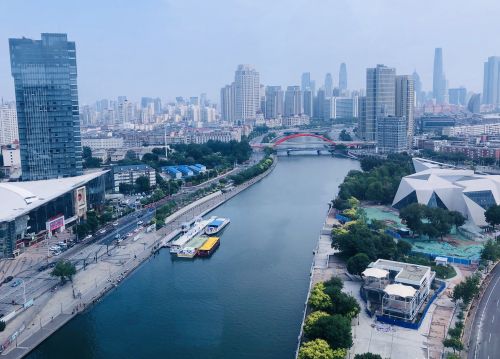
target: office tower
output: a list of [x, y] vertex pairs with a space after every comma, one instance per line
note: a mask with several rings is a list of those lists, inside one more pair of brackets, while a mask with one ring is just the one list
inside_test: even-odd
[[356, 117], [359, 119], [358, 123], [360, 123], [362, 118], [363, 119], [366, 118], [366, 96], [358, 96], [358, 112]]
[[313, 113], [316, 118], [323, 119], [324, 117], [324, 112], [325, 94], [325, 90], [321, 87], [318, 91], [317, 95], [315, 98]]
[[259, 108], [258, 113], [263, 115], [265, 114], [266, 98], [266, 90], [264, 85], [260, 85], [259, 90]]
[[119, 105], [121, 103], [122, 103], [126, 101], [127, 101], [127, 96], [118, 96], [117, 100]]
[[313, 117], [313, 103], [314, 99], [313, 97], [313, 93], [310, 88], [307, 88], [303, 93], [303, 113], [311, 118]]
[[415, 98], [413, 76], [405, 75], [396, 76], [395, 101], [395, 116], [406, 119], [407, 139], [407, 143], [410, 149], [413, 144], [413, 138], [415, 129], [414, 120], [414, 108]]
[[17, 117], [17, 113], [14, 104], [4, 104], [0, 106], [0, 146], [12, 144], [14, 141], [19, 139]]
[[109, 100], [105, 99], [103, 99], [96, 102], [96, 111], [101, 112], [105, 111], [105, 110], [109, 109]]
[[235, 94], [235, 87], [234, 83], [230, 85], [227, 85], [221, 89], [220, 93], [221, 101], [221, 106], [220, 110], [221, 112], [222, 120], [232, 123], [235, 121], [235, 101], [236, 103]]
[[349, 119], [354, 117], [357, 105], [357, 98], [338, 97], [334, 97], [334, 107], [335, 111], [334, 114], [334, 118], [340, 118]]
[[368, 141], [376, 141], [376, 125], [377, 117], [382, 116], [394, 116], [395, 112], [395, 69], [387, 67], [383, 65], [377, 65], [377, 68], [367, 68], [366, 87], [366, 111], [365, 116], [360, 118], [360, 133], [361, 137]]
[[311, 80], [310, 83], [310, 87], [313, 97], [316, 95], [316, 84], [314, 80]]
[[497, 106], [500, 105], [500, 57], [496, 56], [488, 57], [488, 61], [484, 63], [484, 71], [483, 94], [483, 103]]
[[479, 94], [473, 94], [469, 100], [468, 104], [467, 105], [467, 109], [472, 113], [478, 114], [480, 113], [481, 95]]
[[311, 85], [310, 72], [306, 72], [302, 74], [301, 79], [301, 91], [303, 92], [308, 89], [311, 89]]
[[465, 87], [460, 87], [458, 88], [452, 88], [448, 90], [449, 102], [451, 104], [465, 106], [466, 102], [467, 91]]
[[141, 100], [141, 108], [143, 108], [143, 109], [148, 107], [149, 105], [150, 104], [154, 102], [153, 98], [149, 97], [142, 97]]
[[23, 180], [39, 180], [80, 175], [83, 174], [77, 84], [77, 71], [75, 43], [68, 41], [66, 34], [51, 34], [43, 33], [40, 40], [34, 40], [25, 38], [17, 39], [9, 39], [11, 70], [14, 81], [17, 110]]
[[249, 65], [239, 65], [235, 73], [235, 118], [238, 122], [240, 120], [255, 119], [258, 110], [260, 106], [260, 90], [259, 73], [254, 68]]
[[419, 75], [415, 70], [412, 75], [413, 79], [414, 87], [415, 99], [416, 105], [420, 105], [424, 103], [425, 101], [425, 95], [422, 90], [422, 85], [421, 80]]
[[383, 153], [398, 153], [406, 151], [408, 148], [407, 125], [407, 121], [405, 117], [393, 116], [382, 116], [377, 119], [377, 134], [376, 139], [378, 152]]
[[284, 115], [283, 107], [284, 95], [281, 86], [267, 86], [265, 92], [265, 109], [264, 114], [266, 119], [275, 119], [280, 117]]
[[302, 114], [302, 94], [299, 86], [288, 86], [285, 95], [284, 113], [285, 117], [288, 117]]
[[443, 64], [442, 48], [436, 48], [434, 57], [433, 80], [433, 97], [436, 101], [437, 104], [441, 104], [446, 103], [446, 94], [447, 96], [445, 73], [444, 75]]
[[160, 98], [156, 98], [153, 100], [154, 106], [154, 113], [157, 114], [161, 114], [162, 112], [162, 105], [161, 100]]
[[347, 70], [346, 65], [345, 63], [341, 63], [339, 73], [339, 86], [338, 86], [341, 91], [342, 92], [346, 90], [347, 90]]
[[192, 96], [194, 97], [190, 97], [189, 103], [192, 105], [199, 106], [199, 98], [196, 96]]
[[325, 77], [324, 87], [325, 93], [325, 97], [331, 97], [333, 93], [333, 79], [331, 74], [329, 73], [327, 73]]
[[203, 107], [208, 106], [207, 94], [205, 93], [201, 93], [200, 98], [200, 106]]

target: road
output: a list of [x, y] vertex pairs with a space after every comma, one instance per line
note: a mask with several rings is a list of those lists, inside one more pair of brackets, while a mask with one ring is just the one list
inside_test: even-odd
[[468, 359], [491, 359], [500, 358], [500, 342], [498, 338], [500, 331], [500, 266], [497, 265], [491, 274], [491, 280], [480, 301], [478, 307], [474, 320], [471, 338], [470, 349], [468, 355]]

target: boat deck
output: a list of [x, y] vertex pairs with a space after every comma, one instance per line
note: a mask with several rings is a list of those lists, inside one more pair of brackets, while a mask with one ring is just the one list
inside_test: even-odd
[[203, 245], [208, 239], [208, 237], [204, 236], [198, 236], [196, 237], [195, 237], [188, 242], [186, 243], [185, 248], [187, 248], [189, 247], [198, 249], [203, 246]]

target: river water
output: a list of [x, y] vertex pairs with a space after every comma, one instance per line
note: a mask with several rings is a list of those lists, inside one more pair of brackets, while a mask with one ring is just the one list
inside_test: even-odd
[[140, 358], [274, 358], [293, 358], [307, 293], [312, 255], [330, 201], [337, 192], [337, 188], [349, 170], [360, 168], [356, 161], [323, 156], [281, 156], [275, 170], [266, 178], [215, 210], [214, 214], [231, 218], [231, 223], [221, 237], [221, 246], [210, 259], [174, 260], [166, 249], [146, 262], [117, 288], [89, 310], [71, 321], [38, 347], [27, 357], [32, 359], [103, 358], [109, 359]]

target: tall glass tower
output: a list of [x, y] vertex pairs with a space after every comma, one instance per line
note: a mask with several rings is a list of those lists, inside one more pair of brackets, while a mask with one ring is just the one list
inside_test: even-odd
[[341, 63], [339, 73], [339, 88], [342, 92], [343, 91], [347, 90], [347, 70], [346, 65], [345, 63]]
[[67, 34], [41, 34], [41, 40], [34, 40], [25, 38], [17, 39], [9, 39], [11, 70], [14, 81], [18, 119], [22, 174], [22, 179], [26, 181], [76, 176], [83, 174], [82, 163], [82, 155], [77, 85], [77, 72], [75, 43], [67, 41]]
[[446, 96], [447, 92], [446, 85], [446, 80], [443, 68], [443, 59], [442, 48], [436, 48], [434, 56], [433, 79], [433, 96], [437, 104], [441, 104], [446, 103]]

